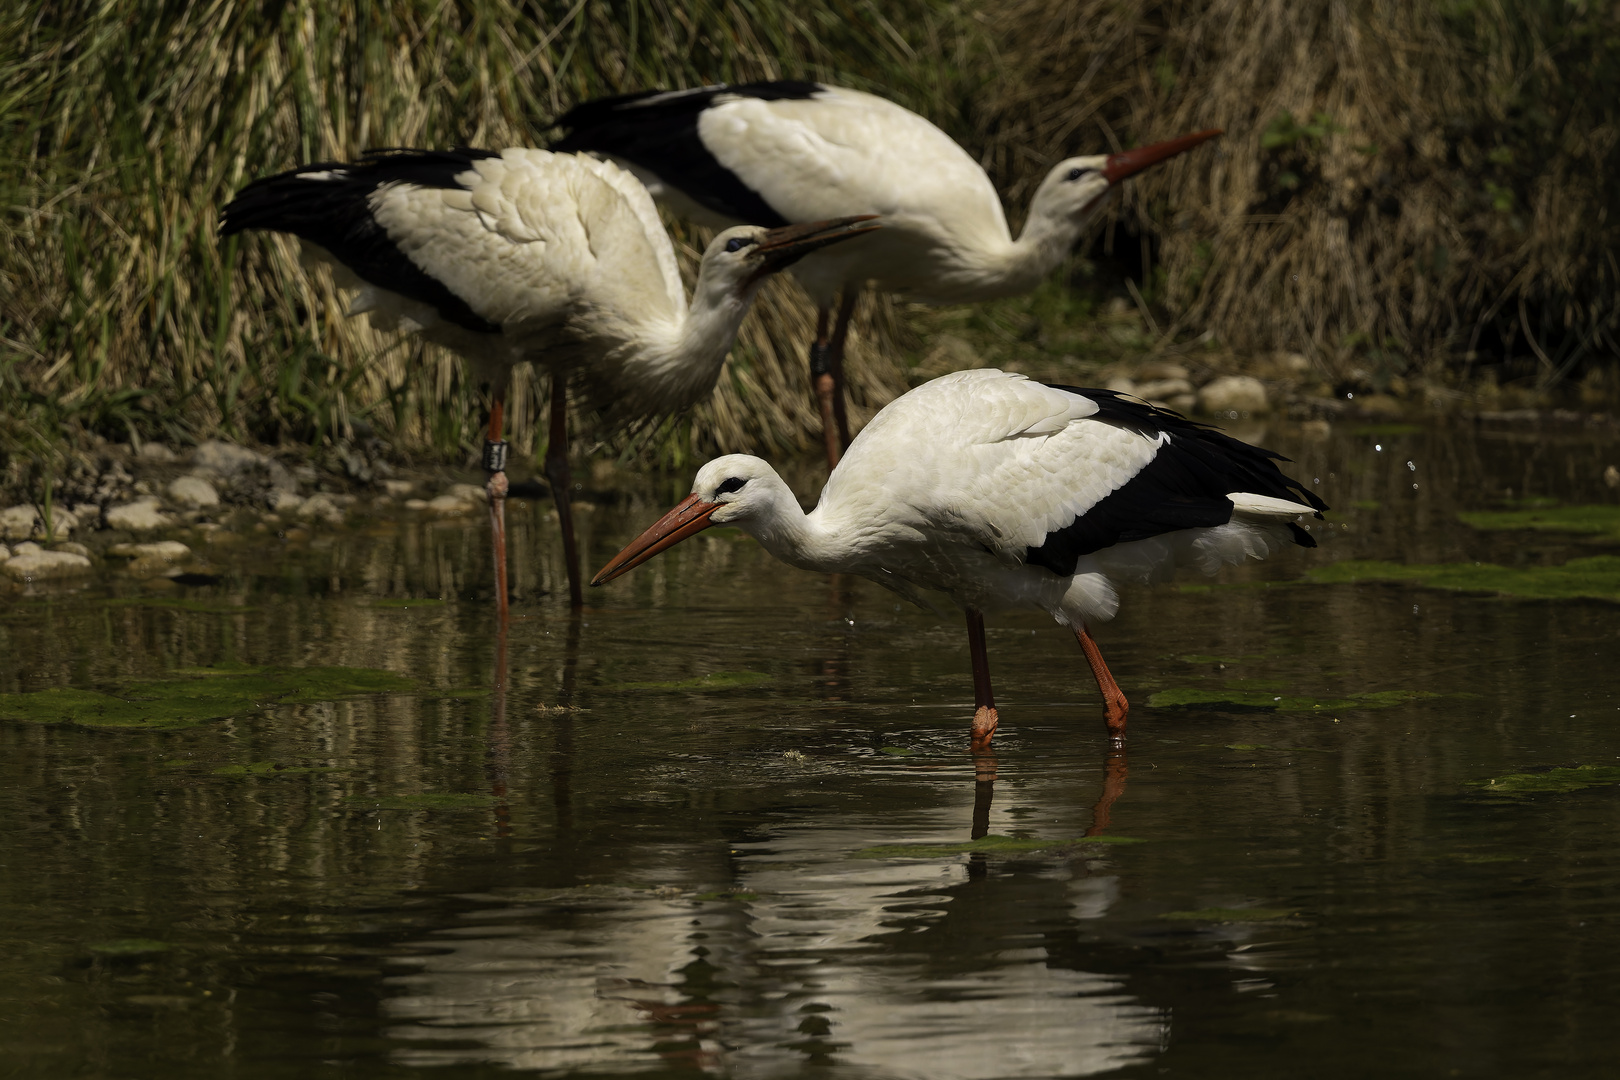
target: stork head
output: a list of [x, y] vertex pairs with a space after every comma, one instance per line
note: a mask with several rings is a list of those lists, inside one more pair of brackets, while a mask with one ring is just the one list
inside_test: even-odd
[[704, 252], [699, 281], [722, 286], [744, 296], [769, 275], [785, 269], [813, 251], [857, 237], [877, 229], [876, 215], [861, 215], [772, 228], [747, 225], [732, 227], [719, 233]]
[[590, 584], [598, 586], [624, 573], [683, 540], [715, 525], [732, 524], [751, 532], [768, 531], [773, 520], [780, 516], [784, 498], [799, 508], [790, 491], [769, 463], [749, 455], [727, 455], [706, 464], [695, 477], [690, 495], [637, 537], [599, 571]]
[[1037, 190], [1031, 205], [1031, 216], [1046, 215], [1056, 219], [1067, 219], [1082, 224], [1088, 223], [1105, 204], [1107, 195], [1127, 178], [1167, 159], [1178, 155], [1223, 133], [1220, 129], [1211, 129], [1170, 140], [1113, 154], [1070, 158], [1059, 163], [1050, 171]]

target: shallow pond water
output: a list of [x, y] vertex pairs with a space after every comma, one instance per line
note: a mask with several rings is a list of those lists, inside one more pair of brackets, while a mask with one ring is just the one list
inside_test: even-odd
[[[192, 586], [133, 580], [110, 567], [84, 586], [0, 595], [0, 907], [0, 1075], [52, 1077], [668, 1076], [954, 1078], [1081, 1076], [1601, 1076], [1620, 1059], [1620, 587], [1597, 569], [1557, 600], [1428, 587], [1386, 571], [1334, 575], [1346, 561], [1505, 566], [1521, 575], [1620, 552], [1607, 527], [1557, 532], [1500, 512], [1617, 504], [1602, 472], [1620, 459], [1613, 433], [1344, 426], [1322, 439], [1282, 426], [1263, 433], [1334, 506], [1314, 549], [1225, 575], [1132, 591], [1099, 640], [1133, 706], [1126, 753], [1107, 751], [1097, 694], [1071, 636], [1036, 614], [992, 621], [988, 642], [1003, 720], [991, 758], [967, 754], [972, 694], [964, 630], [867, 584], [783, 569], [744, 537], [715, 529], [589, 596], [585, 612], [570, 618], [549, 507], [513, 505], [513, 616], [499, 681], [484, 525], [380, 515], [302, 543], [253, 540], [208, 549], [220, 580]], [[684, 491], [685, 476], [615, 490], [582, 515], [586, 562], [596, 567]]]

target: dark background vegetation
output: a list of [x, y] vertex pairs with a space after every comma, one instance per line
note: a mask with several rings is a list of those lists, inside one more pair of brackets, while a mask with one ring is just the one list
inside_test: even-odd
[[[646, 87], [803, 75], [881, 92], [937, 121], [985, 163], [1019, 221], [1024, 201], [1051, 162], [1217, 125], [1228, 131], [1212, 152], [1190, 154], [1134, 184], [1087, 252], [1038, 302], [1076, 321], [1129, 282], [1151, 318], [1139, 358], [1194, 342], [1234, 370], [1269, 352], [1304, 353], [1323, 386], [1514, 387], [1525, 401], [1613, 397], [1620, 341], [1620, 196], [1613, 183], [1620, 130], [1620, 4], [1607, 0], [811, 0], [796, 3], [640, 0], [322, 3], [111, 5], [31, 0], [0, 11], [0, 456], [11, 478], [82, 434], [186, 442], [205, 436], [319, 443], [362, 422], [404, 451], [461, 456], [475, 440], [474, 388], [442, 352], [350, 321], [326, 274], [305, 272], [286, 239], [216, 240], [217, 209], [249, 178], [379, 145], [543, 144], [546, 121], [585, 97]], [[666, 461], [719, 449], [785, 450], [810, 443], [802, 345], [811, 315], [794, 287], [778, 284], [749, 323], [714, 402], [661, 437]], [[934, 315], [880, 298], [865, 305], [851, 353], [859, 414], [901, 391], [939, 323]], [[520, 371], [515, 419], [519, 449], [535, 451], [536, 381]], [[1071, 359], [1078, 379], [1123, 349], [1102, 339]]]

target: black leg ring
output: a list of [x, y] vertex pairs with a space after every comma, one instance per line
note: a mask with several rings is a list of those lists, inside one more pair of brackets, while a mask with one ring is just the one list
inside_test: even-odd
[[494, 441], [486, 440], [483, 447], [482, 465], [485, 470], [490, 473], [504, 472], [506, 467], [508, 444], [506, 440]]
[[824, 342], [817, 341], [810, 344], [809, 355], [809, 362], [810, 372], [813, 378], [830, 374], [830, 367], [828, 362], [829, 352], [829, 345]]

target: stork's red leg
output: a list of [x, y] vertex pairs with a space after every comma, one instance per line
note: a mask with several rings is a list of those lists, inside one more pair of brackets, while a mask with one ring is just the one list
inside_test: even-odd
[[508, 485], [505, 469], [508, 445], [503, 439], [505, 382], [501, 382], [493, 388], [488, 430], [483, 450], [482, 465], [489, 474], [486, 489], [490, 508], [497, 617], [502, 626], [506, 623], [509, 603], [504, 508]]
[[552, 491], [562, 533], [571, 607], [577, 610], [583, 606], [581, 574], [571, 507], [572, 480], [568, 462], [566, 380], [558, 374], [552, 378], [549, 424], [548, 444], [544, 465], [545, 474]]
[[837, 383], [831, 371], [829, 333], [830, 307], [823, 306], [818, 309], [816, 337], [810, 348], [809, 361], [811, 388], [818, 405], [822, 421], [825, 449], [830, 469], [836, 466], [841, 456], [843, 444], [839, 441], [835, 405], [835, 391]]
[[[852, 286], [845, 289], [829, 343], [827, 355], [827, 366], [832, 383], [831, 394], [832, 410], [836, 425], [840, 452], [849, 445], [850, 440], [843, 369], [843, 361], [849, 328], [859, 297], [859, 288]], [[831, 460], [830, 465], [836, 465], [836, 460]]]
[[1100, 650], [1086, 628], [1082, 626], [1074, 631], [1102, 694], [1107, 712], [1106, 723], [1112, 740], [1117, 744], [1123, 742], [1128, 711], [1128, 703], [1102, 657]]
[[986, 650], [983, 615], [979, 610], [969, 607], [966, 614], [975, 691], [976, 710], [971, 730], [971, 745], [976, 750], [987, 749], [998, 724], [998, 714], [994, 704]]

